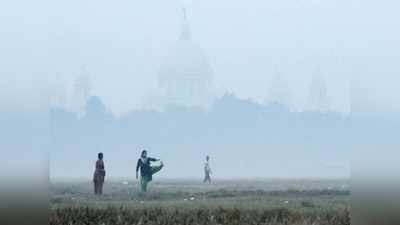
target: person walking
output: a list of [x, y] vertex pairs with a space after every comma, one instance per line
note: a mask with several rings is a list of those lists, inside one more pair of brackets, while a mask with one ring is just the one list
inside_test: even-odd
[[[147, 187], [148, 183], [152, 181], [153, 175], [158, 172], [162, 169], [164, 165], [162, 161], [160, 159], [150, 158], [152, 157], [147, 157], [147, 151], [143, 150], [140, 157], [137, 162], [136, 171], [136, 179], [139, 179], [139, 168], [140, 170], [140, 188], [141, 192], [147, 192]], [[151, 162], [155, 162], [156, 161], [160, 161], [160, 165], [158, 166], [151, 166]]]
[[97, 195], [102, 195], [103, 193], [103, 186], [105, 178], [106, 173], [104, 164], [103, 159], [103, 153], [98, 153], [98, 159], [96, 162], [95, 166], [95, 170], [93, 178], [94, 186], [94, 194]]
[[211, 183], [211, 175], [212, 173], [210, 165], [210, 158], [207, 154], [206, 159], [204, 166], [205, 177], [203, 182], [206, 183]]

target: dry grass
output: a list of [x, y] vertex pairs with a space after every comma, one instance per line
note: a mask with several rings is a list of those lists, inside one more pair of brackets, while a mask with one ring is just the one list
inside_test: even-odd
[[236, 208], [232, 209], [219, 208], [213, 209], [200, 208], [196, 209], [170, 208], [154, 208], [132, 209], [120, 208], [112, 207], [103, 209], [87, 208], [63, 208], [54, 210], [50, 221], [50, 225], [96, 225], [100, 224], [109, 225], [137, 225], [141, 224], [164, 225], [233, 225], [237, 224], [260, 225], [264, 224], [285, 225], [305, 224], [324, 225], [349, 225], [350, 221], [349, 210], [327, 212], [323, 213], [307, 214], [297, 212], [282, 208], [266, 210], [245, 210]]
[[[204, 186], [204, 184], [186, 181], [153, 183], [153, 190], [145, 195], [137, 192], [137, 186], [123, 185], [118, 181], [108, 184], [106, 194], [100, 198], [92, 196], [90, 183], [60, 183], [52, 185], [51, 205], [52, 209], [50, 225], [174, 225], [233, 225], [237, 224], [252, 225], [272, 224], [277, 225], [298, 225], [302, 224], [319, 225], [350, 225], [349, 205], [350, 193], [347, 189], [343, 189], [343, 181], [324, 181], [278, 182], [274, 183], [270, 181], [254, 183], [248, 182], [217, 183], [211, 186]], [[279, 187], [271, 190], [272, 185]]]

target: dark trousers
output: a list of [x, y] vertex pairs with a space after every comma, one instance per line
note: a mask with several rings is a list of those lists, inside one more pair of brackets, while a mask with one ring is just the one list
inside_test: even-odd
[[148, 184], [151, 180], [152, 175], [153, 175], [158, 172], [164, 167], [162, 166], [155, 166], [151, 167], [151, 176], [147, 177], [145, 176], [141, 176], [140, 183], [140, 188], [141, 192], [147, 192], [147, 186]]
[[102, 195], [103, 191], [103, 186], [104, 182], [100, 181], [94, 181], [94, 191], [95, 195]]
[[205, 183], [211, 183], [211, 177], [209, 172], [205, 172], [205, 177], [203, 181]]

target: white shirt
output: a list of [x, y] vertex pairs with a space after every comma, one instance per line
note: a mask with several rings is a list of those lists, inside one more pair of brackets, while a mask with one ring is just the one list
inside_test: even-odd
[[211, 170], [209, 162], [210, 161], [206, 161], [205, 163], [204, 170], [205, 168], [205, 172], [210, 173], [211, 173]]

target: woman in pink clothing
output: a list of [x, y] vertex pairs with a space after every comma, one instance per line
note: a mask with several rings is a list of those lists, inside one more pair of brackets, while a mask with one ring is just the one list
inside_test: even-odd
[[103, 187], [105, 175], [106, 175], [103, 159], [103, 153], [99, 153], [98, 156], [98, 160], [96, 161], [95, 170], [93, 178], [94, 186], [94, 191], [95, 195], [102, 195], [103, 191]]

